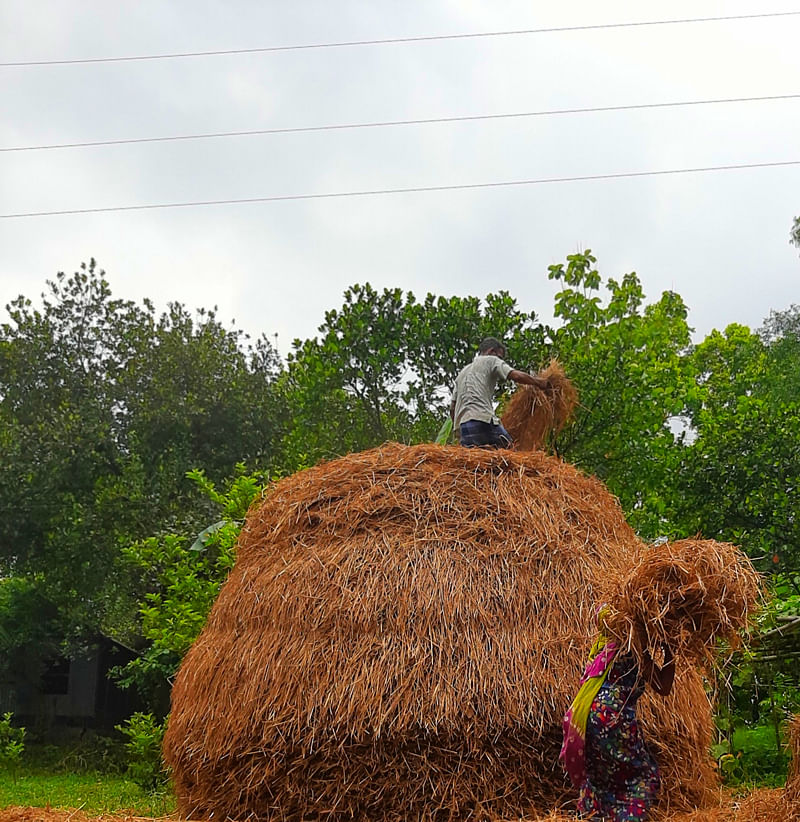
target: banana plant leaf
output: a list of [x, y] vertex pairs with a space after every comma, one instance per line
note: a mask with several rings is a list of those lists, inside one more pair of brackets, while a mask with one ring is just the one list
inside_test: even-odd
[[442, 425], [435, 439], [435, 443], [441, 445], [446, 445], [449, 441], [452, 433], [453, 427], [452, 419], [449, 416]]

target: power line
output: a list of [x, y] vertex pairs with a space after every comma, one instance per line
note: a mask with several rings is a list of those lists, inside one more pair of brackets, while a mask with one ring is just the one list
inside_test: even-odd
[[578, 108], [446, 117], [323, 125], [206, 133], [152, 137], [119, 139], [10, 147], [0, 147], [0, 152], [16, 152], [93, 147], [220, 138], [342, 130], [463, 122], [468, 122], [578, 114], [625, 111], [707, 105], [799, 99], [800, 94], [779, 95], [714, 99]]
[[53, 65], [91, 64], [230, 55], [278, 52], [411, 43], [526, 35], [653, 26], [787, 17], [800, 15], [800, 11], [779, 12], [694, 18], [670, 19], [542, 28], [441, 35], [433, 35], [290, 45], [252, 48], [169, 53], [114, 57], [38, 60], [0, 63], [0, 67], [19, 67]]
[[174, 208], [325, 199], [464, 190], [602, 180], [724, 171], [731, 170], [779, 167], [800, 165], [800, 160], [782, 161], [647, 171], [518, 180], [401, 188], [270, 196], [245, 198], [103, 207], [20, 213], [0, 214], [0, 219], [5, 219], [148, 210]]

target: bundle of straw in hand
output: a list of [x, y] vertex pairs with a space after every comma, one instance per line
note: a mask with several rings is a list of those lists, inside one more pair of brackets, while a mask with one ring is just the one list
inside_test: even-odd
[[709, 540], [684, 540], [648, 548], [629, 572], [609, 581], [605, 594], [611, 613], [605, 621], [607, 631], [641, 657], [645, 650], [656, 656], [664, 644], [702, 664], [711, 660], [716, 640], [722, 637], [734, 646], [738, 644], [761, 594], [761, 581], [746, 555], [733, 545]]
[[537, 376], [548, 381], [548, 386], [544, 389], [532, 386], [522, 386], [513, 394], [502, 416], [502, 423], [511, 436], [518, 450], [527, 451], [541, 449], [549, 436], [557, 434], [571, 419], [577, 404], [577, 390], [571, 381], [567, 378], [563, 369], [557, 360], [552, 360], [547, 368], [541, 371]]

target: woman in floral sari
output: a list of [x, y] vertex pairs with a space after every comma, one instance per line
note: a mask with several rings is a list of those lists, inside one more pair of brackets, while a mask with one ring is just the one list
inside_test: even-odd
[[666, 696], [671, 691], [674, 678], [674, 660], [670, 648], [664, 645], [664, 665], [658, 666], [646, 652], [639, 667], [633, 654], [623, 651], [603, 634], [604, 608], [597, 613], [600, 633], [592, 648], [578, 694], [564, 718], [564, 742], [560, 758], [579, 794], [578, 809], [582, 816], [618, 822], [637, 822], [646, 818], [660, 787], [658, 766], [646, 747], [635, 713], [636, 704], [648, 683], [659, 695]]

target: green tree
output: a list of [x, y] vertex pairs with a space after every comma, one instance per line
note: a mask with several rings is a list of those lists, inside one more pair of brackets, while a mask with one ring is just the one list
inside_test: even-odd
[[293, 428], [289, 435], [288, 450], [299, 456], [311, 451], [315, 458], [361, 449], [395, 436], [406, 350], [404, 311], [405, 297], [400, 289], [386, 289], [380, 294], [368, 284], [346, 289], [342, 309], [326, 311], [324, 323], [319, 328], [320, 336], [303, 342], [296, 340], [289, 361], [287, 383]]
[[163, 716], [167, 708], [170, 683], [182, 658], [198, 635], [221, 586], [234, 564], [236, 540], [249, 507], [263, 493], [263, 481], [259, 476], [247, 474], [243, 465], [239, 465], [235, 476], [221, 492], [204, 472], [197, 470], [189, 472], [190, 480], [209, 505], [209, 510], [217, 520], [198, 535], [194, 532], [166, 532], [136, 542], [124, 549], [125, 560], [145, 577], [148, 591], [139, 603], [140, 633], [146, 642], [142, 653], [117, 673], [122, 685], [136, 687], [154, 711]]
[[0, 577], [0, 682], [12, 673], [28, 672], [33, 666], [27, 664], [31, 648], [37, 648], [42, 659], [58, 657], [61, 641], [67, 630], [56, 607], [43, 592], [44, 586], [40, 577]]
[[609, 298], [604, 302], [600, 295], [602, 278], [595, 266], [596, 258], [588, 251], [567, 257], [567, 263], [551, 266], [549, 277], [565, 285], [555, 298], [555, 315], [563, 324], [548, 332], [551, 353], [559, 358], [580, 392], [580, 403], [575, 422], [556, 439], [557, 450], [569, 461], [600, 477], [620, 499], [631, 523], [645, 536], [654, 537], [670, 529], [670, 491], [680, 454], [679, 419], [695, 389], [685, 356], [690, 342], [686, 307], [678, 294], [665, 291], [657, 302], [646, 305], [641, 283], [635, 273], [626, 274], [620, 281], [610, 278], [604, 283]]
[[216, 481], [230, 475], [242, 458], [256, 466], [273, 464], [285, 419], [275, 383], [282, 367], [266, 339], [251, 343], [241, 331], [223, 327], [213, 311], [200, 311], [194, 316], [178, 303], [159, 316], [149, 300], [140, 305], [114, 298], [103, 274], [93, 261], [71, 276], [60, 274], [49, 284], [39, 306], [23, 295], [7, 306], [8, 320], [0, 328], [0, 441], [5, 459], [0, 463], [0, 573], [34, 581], [38, 593], [57, 606], [61, 623], [74, 640], [99, 629], [118, 634], [133, 626], [130, 618], [139, 583], [120, 562], [121, 547], [178, 521], [197, 525], [206, 519], [206, 509], [193, 495], [186, 471], [200, 466]]
[[318, 337], [294, 344], [284, 387], [294, 425], [284, 444], [291, 464], [367, 448], [389, 439], [409, 442], [433, 439], [447, 411], [451, 386], [457, 372], [468, 362], [482, 336], [502, 336], [507, 342], [511, 361], [539, 364], [544, 356], [544, 328], [536, 322], [534, 314], [522, 312], [508, 293], [489, 294], [484, 300], [474, 297], [439, 298], [431, 294], [419, 303], [412, 293], [390, 288], [379, 293], [368, 284], [347, 288], [342, 308], [327, 312]]
[[800, 572], [800, 525], [796, 516], [797, 489], [800, 485], [800, 397], [797, 373], [800, 368], [800, 346], [795, 325], [797, 310], [772, 314], [760, 336], [743, 326], [731, 325], [723, 332], [713, 331], [692, 353], [699, 386], [690, 416], [694, 438], [686, 450], [680, 468], [682, 483], [681, 529], [686, 533], [698, 531], [709, 537], [727, 539], [743, 546], [766, 570]]
[[776, 401], [787, 403], [800, 401], [800, 305], [792, 304], [789, 308], [781, 311], [771, 311], [758, 333], [766, 345], [769, 353], [769, 375], [765, 384], [769, 394]]

